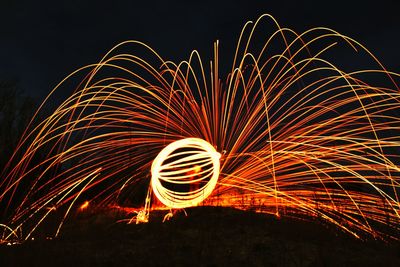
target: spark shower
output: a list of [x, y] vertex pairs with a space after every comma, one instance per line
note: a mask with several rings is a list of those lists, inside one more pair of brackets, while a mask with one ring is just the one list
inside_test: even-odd
[[[146, 44], [136, 41], [126, 41], [114, 47], [96, 64], [84, 66], [68, 76], [51, 92], [41, 105], [26, 129], [13, 155], [2, 173], [0, 184], [0, 226], [1, 242], [21, 242], [45, 231], [48, 236], [58, 236], [66, 220], [73, 219], [75, 213], [85, 209], [134, 206], [137, 196], [142, 196], [135, 220], [146, 222], [150, 211], [157, 209], [172, 209], [198, 205], [231, 207], [308, 220], [319, 220], [360, 238], [399, 239], [400, 223], [399, 180], [400, 130], [398, 74], [385, 69], [375, 56], [358, 42], [331, 29], [320, 27], [311, 29], [299, 34], [288, 28], [281, 27], [271, 15], [263, 15], [255, 22], [246, 23], [239, 36], [235, 52], [230, 59], [220, 58], [218, 40], [214, 45], [214, 59], [203, 61], [198, 51], [193, 51], [186, 61], [176, 63], [165, 60]], [[370, 62], [366, 69], [348, 69], [337, 59], [330, 56], [331, 51], [343, 50]], [[71, 92], [68, 97], [47, 116], [43, 117], [41, 112], [52, 106], [58, 92]]]

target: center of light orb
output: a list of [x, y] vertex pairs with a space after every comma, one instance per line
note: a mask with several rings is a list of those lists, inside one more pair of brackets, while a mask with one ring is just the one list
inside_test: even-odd
[[198, 205], [211, 194], [218, 180], [220, 168], [220, 155], [211, 144], [202, 139], [196, 138], [186, 138], [171, 143], [162, 150], [153, 161], [151, 169], [152, 177], [151, 182], [153, 191], [157, 198], [165, 205], [171, 208], [184, 208]]

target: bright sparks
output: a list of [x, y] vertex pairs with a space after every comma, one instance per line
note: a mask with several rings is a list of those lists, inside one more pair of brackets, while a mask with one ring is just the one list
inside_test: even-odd
[[[299, 34], [278, 24], [270, 15], [264, 15], [254, 23], [248, 22], [240, 33], [235, 53], [221, 62], [232, 66], [223, 66], [224, 74], [220, 73], [218, 42], [214, 44], [214, 58], [203, 62], [198, 52], [194, 50], [185, 62], [176, 63], [164, 59], [147, 45], [137, 41], [126, 41], [113, 48], [96, 64], [85, 66], [65, 78], [46, 98], [22, 136], [13, 156], [2, 173], [0, 181], [0, 241], [4, 243], [25, 241], [33, 237], [37, 229], [46, 229], [49, 235], [58, 235], [65, 221], [74, 218], [70, 213], [81, 210], [82, 199], [88, 199], [92, 208], [134, 204], [137, 209], [136, 223], [148, 222], [150, 210], [190, 207], [198, 204], [246, 209], [278, 216], [327, 222], [356, 237], [384, 239], [400, 239], [400, 105], [399, 74], [388, 71], [368, 50], [355, 40], [330, 29], [319, 27]], [[330, 53], [336, 49], [345, 52], [346, 61], [359, 60], [373, 69], [353, 70]], [[43, 108], [52, 108], [58, 99], [72, 88], [73, 92], [45, 118], [38, 116]], [[175, 213], [171, 210], [166, 219]]]

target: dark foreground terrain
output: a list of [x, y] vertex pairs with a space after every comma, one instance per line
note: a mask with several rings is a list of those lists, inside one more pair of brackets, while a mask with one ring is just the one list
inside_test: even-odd
[[359, 241], [334, 229], [329, 229], [320, 223], [306, 222], [290, 219], [280, 219], [260, 214], [229, 209], [201, 207], [187, 210], [188, 216], [178, 214], [169, 221], [161, 224], [163, 214], [155, 214], [150, 223], [137, 225], [133, 224], [115, 223], [115, 214], [89, 214], [77, 216], [73, 222], [66, 225], [60, 237], [54, 240], [36, 240], [13, 246], [0, 246], [0, 266], [42, 266], [154, 266], [396, 266], [400, 266], [400, 243], [385, 244], [375, 241]]

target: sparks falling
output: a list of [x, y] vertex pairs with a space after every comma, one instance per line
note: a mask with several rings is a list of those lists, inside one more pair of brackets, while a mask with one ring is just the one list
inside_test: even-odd
[[[356, 41], [328, 28], [314, 28], [300, 34], [282, 27], [269, 15], [263, 15], [255, 23], [249, 22], [243, 27], [227, 78], [220, 76], [219, 43], [214, 43], [214, 59], [208, 64], [204, 64], [198, 52], [194, 50], [187, 61], [176, 63], [165, 60], [150, 47], [138, 41], [126, 41], [116, 46], [97, 63], [79, 69], [64, 79], [47, 97], [32, 120], [4, 171], [0, 183], [0, 230], [2, 242], [28, 240], [47, 219], [59, 222], [51, 234], [57, 235], [73, 210], [96, 206], [127, 205], [138, 188], [144, 191], [143, 206], [138, 213], [139, 221], [148, 221], [148, 211], [159, 208], [180, 208], [200, 204], [233, 207], [284, 216], [324, 220], [357, 237], [370, 236], [381, 239], [400, 238], [399, 166], [400, 146], [400, 97], [398, 85], [399, 74], [388, 71], [366, 48]], [[209, 145], [207, 154], [192, 153], [183, 147], [180, 152], [191, 157], [182, 168], [183, 159], [175, 158], [175, 167], [163, 156], [162, 162], [154, 161], [168, 145], [193, 138]], [[329, 58], [329, 51], [342, 46], [371, 60], [377, 68], [348, 71]], [[67, 89], [77, 80], [74, 92], [47, 117], [38, 121], [40, 111], [50, 104], [57, 92]], [[163, 166], [171, 167], [167, 173], [159, 174]], [[375, 85], [376, 77], [385, 85]], [[182, 188], [182, 180], [190, 186]]]

